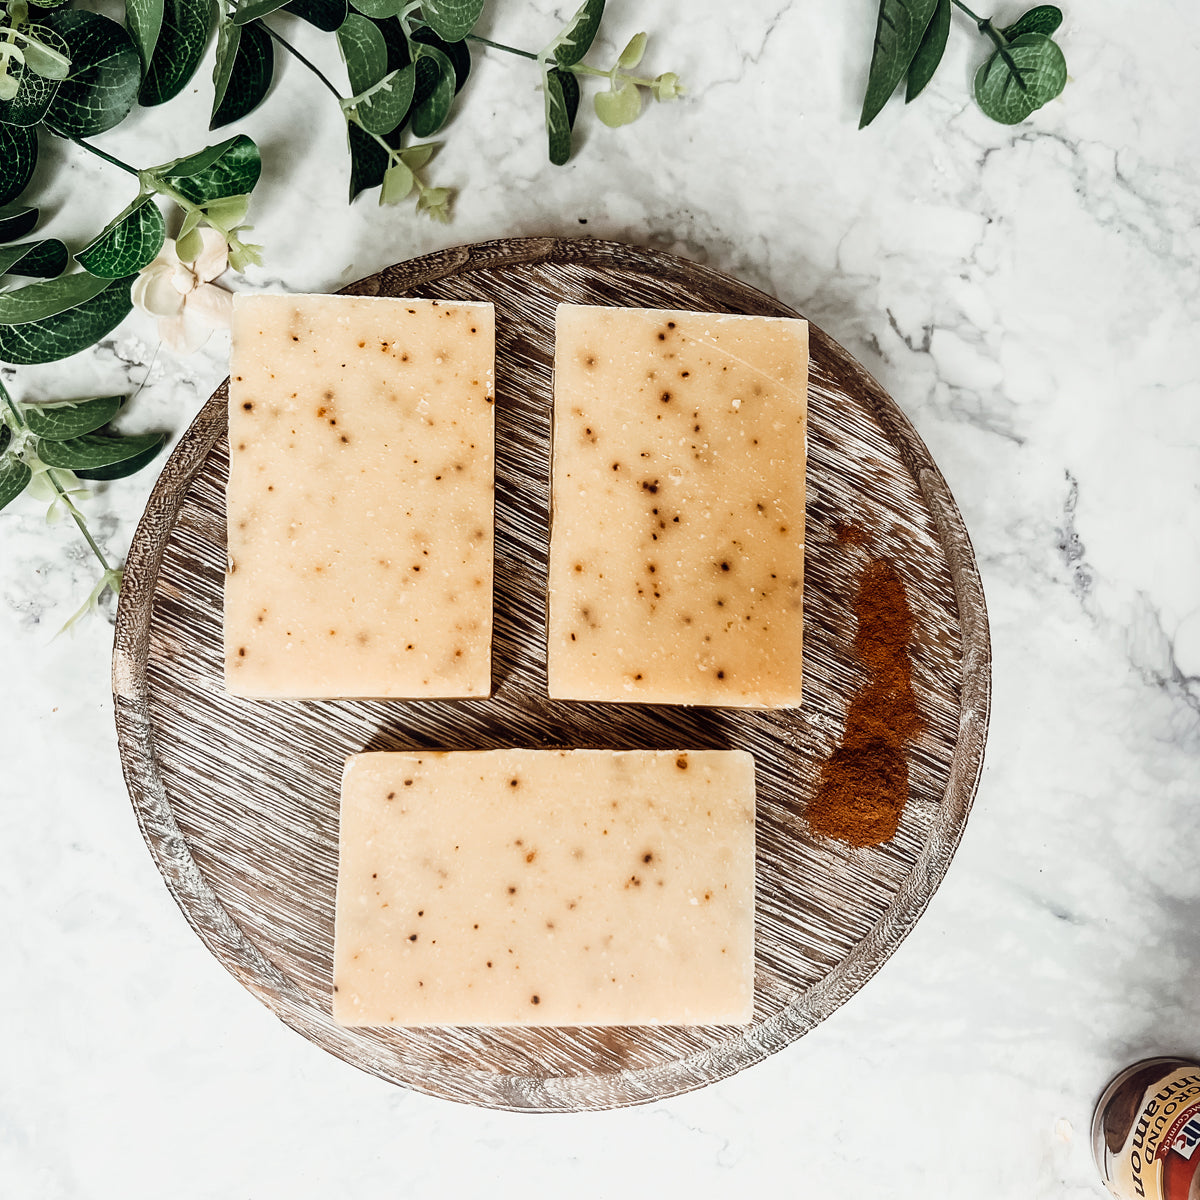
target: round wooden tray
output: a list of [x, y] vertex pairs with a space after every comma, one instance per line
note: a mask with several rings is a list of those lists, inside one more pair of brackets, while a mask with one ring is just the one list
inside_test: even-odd
[[[878, 384], [834, 341], [812, 328], [805, 595], [805, 701], [802, 710], [770, 712], [551, 702], [546, 695], [545, 650], [549, 448], [554, 311], [558, 301], [795, 316], [780, 302], [713, 270], [649, 249], [589, 240], [516, 239], [462, 247], [394, 266], [345, 290], [352, 293], [491, 301], [497, 308], [497, 543], [493, 696], [485, 702], [253, 702], [223, 694], [221, 616], [225, 556], [226, 388], [218, 389], [175, 450], [154, 489], [130, 551], [118, 608], [113, 683], [121, 758], [139, 824], [169, 888], [198, 935], [221, 962], [284, 1021], [320, 1046], [368, 1072], [429, 1094], [514, 1111], [599, 1109], [659, 1100], [728, 1076], [798, 1039], [862, 986], [911, 929], [946, 871], [967, 819], [982, 763], [990, 694], [990, 653], [984, 596], [966, 531], [947, 486], [915, 431]], [[330, 1003], [340, 769], [345, 755], [367, 749], [511, 747], [744, 748], [755, 754], [758, 781], [756, 991], [754, 1022], [749, 1028], [343, 1029], [332, 1023]], [[852, 653], [854, 592], [867, 557], [887, 556], [902, 576], [916, 617], [913, 651], [916, 692], [925, 727], [910, 753], [910, 798], [897, 836], [885, 846], [856, 850], [812, 836], [803, 817], [821, 765], [840, 739], [847, 701], [861, 682]], [[843, 521], [865, 532], [865, 545], [839, 543], [834, 530]]]

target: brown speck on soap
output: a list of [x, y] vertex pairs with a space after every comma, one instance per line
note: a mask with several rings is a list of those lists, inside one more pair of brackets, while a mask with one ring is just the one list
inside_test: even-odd
[[253, 403], [250, 401], [245, 401], [242, 406], [244, 411], [251, 411], [253, 408]]
[[540, 997], [535, 994], [531, 998], [531, 1004], [536, 1005], [540, 1004]]
[[688, 769], [688, 760], [684, 757], [679, 757], [676, 761], [676, 765], [678, 769], [684, 770]]

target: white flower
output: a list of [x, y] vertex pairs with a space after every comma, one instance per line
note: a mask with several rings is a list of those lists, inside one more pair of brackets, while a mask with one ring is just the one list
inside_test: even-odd
[[182, 261], [177, 254], [175, 240], [167, 238], [159, 255], [140, 272], [131, 292], [134, 307], [157, 320], [159, 335], [167, 346], [179, 353], [192, 353], [203, 345], [215, 328], [229, 328], [232, 311], [232, 293], [211, 283], [227, 269], [228, 248], [224, 235], [210, 226], [197, 231], [202, 247], [191, 262]]

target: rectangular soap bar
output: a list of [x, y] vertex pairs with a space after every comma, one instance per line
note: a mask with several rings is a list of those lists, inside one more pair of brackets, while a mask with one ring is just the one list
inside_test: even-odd
[[808, 329], [803, 320], [565, 305], [557, 309], [548, 639], [549, 695], [564, 699], [758, 707], [793, 707], [801, 703]]
[[746, 1023], [752, 1018], [753, 990], [755, 784], [753, 757], [744, 751], [548, 751], [509, 749], [473, 752], [367, 753], [348, 759], [343, 777], [335, 940], [333, 1016], [342, 1025], [581, 1025]]
[[246, 295], [235, 297], [229, 412], [230, 473], [227, 489], [228, 554], [224, 614], [226, 687], [235, 695], [263, 698], [479, 697], [490, 694], [494, 509], [494, 310], [490, 304], [320, 295]]

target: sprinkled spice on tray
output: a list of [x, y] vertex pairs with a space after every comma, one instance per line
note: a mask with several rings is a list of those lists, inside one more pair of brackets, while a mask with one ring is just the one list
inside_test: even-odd
[[[863, 570], [854, 604], [857, 626], [853, 647], [856, 657], [869, 673], [866, 685], [855, 695], [848, 709], [842, 743], [824, 765], [815, 795], [808, 805], [808, 822], [815, 832], [860, 846], [884, 843], [895, 835], [908, 793], [908, 767], [906, 745], [922, 727], [913, 688], [909, 644], [914, 620], [903, 583], [889, 560], [872, 557]], [[861, 545], [867, 539], [853, 526], [840, 525], [836, 534], [843, 545]]]

